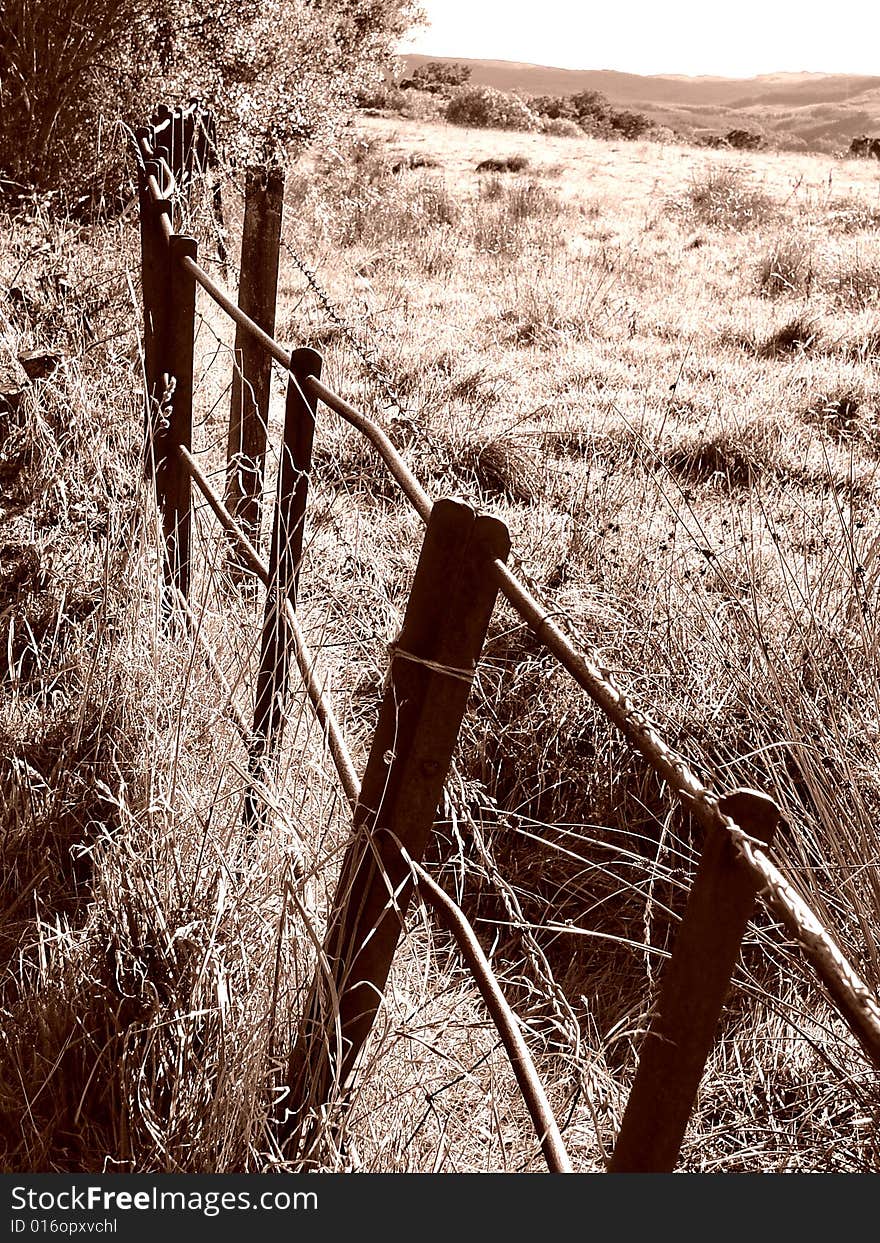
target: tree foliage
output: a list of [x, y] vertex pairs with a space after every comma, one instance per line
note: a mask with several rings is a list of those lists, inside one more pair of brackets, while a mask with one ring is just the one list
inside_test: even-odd
[[46, 186], [65, 176], [83, 176], [94, 162], [98, 117], [136, 122], [145, 118], [158, 101], [173, 103], [197, 96], [216, 111], [224, 137], [244, 159], [265, 163], [281, 157], [290, 145], [320, 132], [393, 54], [394, 45], [419, 15], [414, 0], [65, 0], [5, 0], [0, 15], [0, 172], [19, 181]]
[[413, 70], [412, 77], [401, 83], [403, 89], [418, 89], [437, 94], [448, 94], [456, 88], [462, 86], [469, 80], [471, 73], [470, 67], [459, 63], [427, 62]]
[[591, 89], [571, 95], [559, 96], [536, 96], [529, 100], [530, 108], [544, 119], [574, 121], [586, 132], [599, 136], [635, 139], [651, 128], [651, 121], [643, 114], [627, 111], [617, 111], [603, 94]]

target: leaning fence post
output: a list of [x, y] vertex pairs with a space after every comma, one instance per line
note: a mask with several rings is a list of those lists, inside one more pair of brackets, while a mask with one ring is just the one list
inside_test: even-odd
[[192, 426], [196, 279], [180, 261], [186, 257], [197, 260], [197, 244], [194, 239], [174, 234], [170, 240], [168, 338], [167, 349], [170, 403], [155, 436], [155, 472], [157, 496], [161, 507], [165, 545], [165, 580], [170, 587], [176, 588], [186, 597], [188, 593], [190, 570], [191, 480], [177, 453], [178, 445], [191, 450]]
[[400, 636], [391, 651], [391, 667], [356, 812], [352, 839], [345, 857], [331, 910], [321, 962], [306, 1003], [303, 1022], [288, 1068], [288, 1091], [281, 1107], [280, 1143], [290, 1145], [292, 1157], [306, 1152], [312, 1140], [311, 1121], [331, 1099], [337, 1086], [345, 1090], [376, 1017], [412, 891], [412, 872], [399, 847], [416, 863], [422, 859], [434, 821], [497, 591], [491, 561], [508, 557], [510, 543], [506, 526], [495, 518], [475, 515], [464, 503], [441, 499], [433, 505]]
[[[163, 215], [170, 216], [171, 204], [167, 199], [153, 200], [147, 180], [152, 176], [159, 184], [159, 167], [157, 162], [147, 160], [139, 169], [138, 189], [141, 244], [141, 270], [144, 319], [144, 363], [146, 387], [146, 407], [145, 430], [146, 456], [145, 467], [149, 477], [153, 474], [155, 461], [154, 438], [159, 408], [164, 392], [163, 374], [168, 372], [167, 352], [169, 297], [169, 245], [160, 220]], [[138, 139], [149, 139], [150, 131], [145, 128], [138, 131]]]
[[[669, 963], [666, 968], [655, 1015], [642, 1043], [638, 1067], [608, 1172], [660, 1173], [673, 1171], [689, 1118], [754, 903], [757, 887], [752, 875], [737, 858], [732, 842], [723, 827], [714, 827], [708, 835]], [[753, 790], [738, 790], [719, 800], [720, 811], [734, 820], [747, 834], [770, 846], [779, 820], [779, 810], [770, 798]]]
[[[255, 547], [259, 548], [263, 476], [270, 394], [271, 360], [255, 339], [239, 325], [236, 329], [228, 444], [226, 498], [227, 506]], [[274, 168], [269, 170], [249, 169], [247, 173], [238, 302], [242, 310], [271, 336], [274, 332], [284, 188], [284, 170]]]
[[[258, 776], [265, 760], [269, 758], [279, 733], [288, 683], [290, 639], [280, 606], [282, 598], [288, 596], [295, 608], [303, 543], [305, 516], [317, 401], [303, 389], [306, 376], [320, 377], [322, 366], [321, 355], [309, 347], [293, 350], [290, 361], [283, 443], [280, 461], [269, 565], [269, 584], [266, 595], [260, 665], [257, 679], [251, 760], [252, 775]], [[252, 786], [246, 793], [244, 819], [246, 834], [251, 839], [258, 823], [257, 795]]]

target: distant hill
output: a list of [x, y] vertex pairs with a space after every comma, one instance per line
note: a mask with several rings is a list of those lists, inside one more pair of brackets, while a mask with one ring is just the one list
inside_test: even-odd
[[757, 128], [782, 145], [805, 146], [810, 149], [830, 151], [846, 148], [852, 135], [868, 132], [880, 134], [880, 77], [810, 73], [777, 73], [745, 79], [667, 75], [644, 76], [608, 70], [571, 70], [524, 63], [411, 54], [404, 57], [407, 75], [426, 61], [455, 62], [469, 66], [472, 82], [526, 95], [571, 94], [587, 90], [599, 91], [617, 106], [643, 111], [657, 122], [687, 133], [724, 133], [733, 128]]

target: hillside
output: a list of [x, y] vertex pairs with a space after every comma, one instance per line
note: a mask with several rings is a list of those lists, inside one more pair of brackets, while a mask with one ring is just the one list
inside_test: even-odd
[[880, 129], [880, 77], [810, 73], [779, 73], [744, 79], [671, 75], [645, 76], [608, 70], [571, 70], [513, 62], [410, 55], [405, 57], [407, 75], [427, 60], [454, 61], [470, 66], [472, 82], [527, 94], [570, 94], [588, 90], [600, 91], [615, 104], [644, 111], [658, 122], [687, 133], [724, 132], [734, 127], [760, 128], [784, 144], [831, 152], [847, 146], [851, 136]]

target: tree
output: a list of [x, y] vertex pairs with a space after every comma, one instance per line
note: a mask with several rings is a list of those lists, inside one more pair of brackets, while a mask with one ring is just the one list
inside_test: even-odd
[[[171, 16], [163, 2], [153, 6], [144, 0], [69, 0], [65, 5], [53, 0], [6, 0], [0, 15], [0, 170], [26, 183], [51, 184], [90, 140], [89, 128], [95, 117], [109, 104], [118, 115], [127, 113], [136, 100], [142, 74], [160, 59], [159, 23], [163, 17], [169, 26]], [[137, 68], [136, 49], [142, 49], [142, 66]]]
[[146, 117], [156, 102], [198, 97], [215, 110], [222, 134], [248, 162], [266, 163], [281, 159], [289, 147], [321, 132], [392, 57], [396, 42], [419, 17], [414, 0], [69, 0], [5, 0], [0, 19], [0, 170], [17, 180], [49, 186], [65, 175], [83, 175], [94, 163], [95, 133], [99, 116], [136, 122]]
[[453, 89], [464, 85], [470, 79], [471, 71], [469, 67], [459, 63], [432, 62], [417, 66], [409, 80], [413, 87], [435, 93], [448, 93]]

